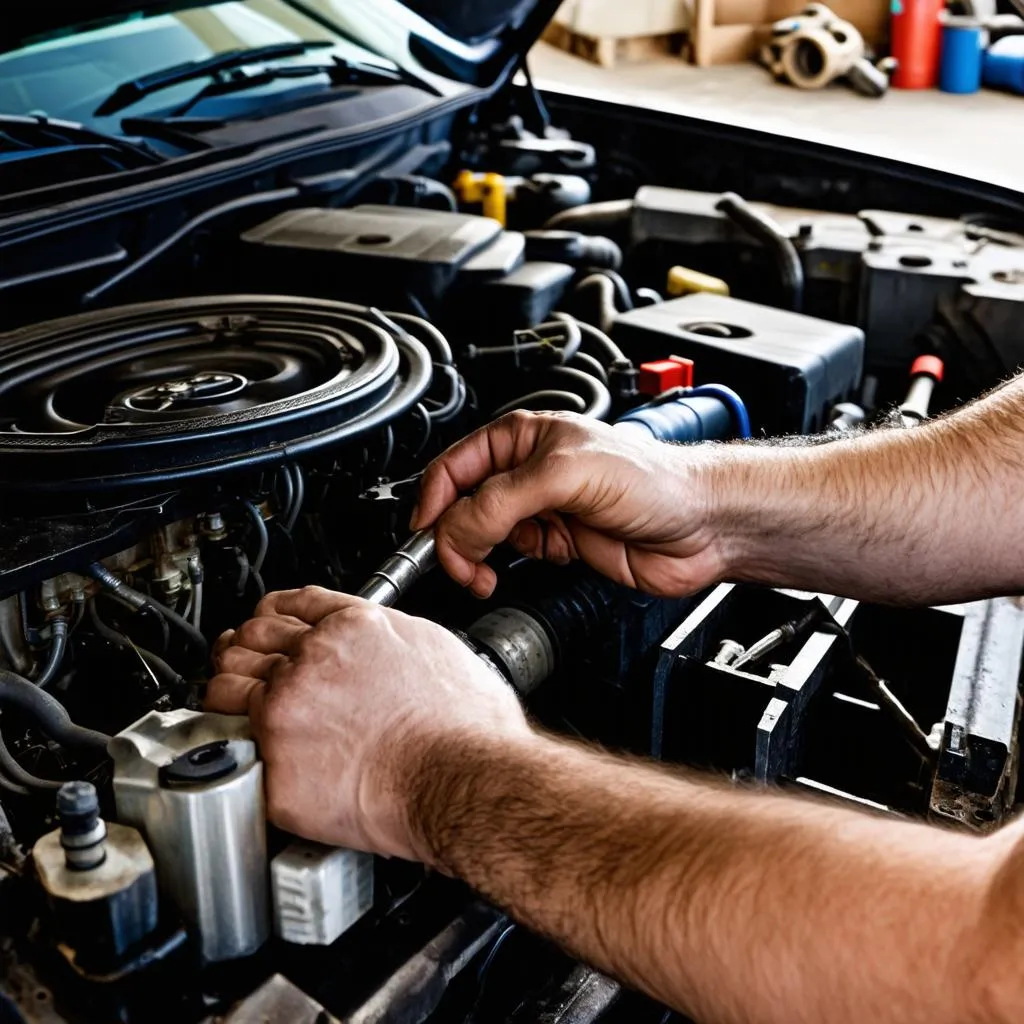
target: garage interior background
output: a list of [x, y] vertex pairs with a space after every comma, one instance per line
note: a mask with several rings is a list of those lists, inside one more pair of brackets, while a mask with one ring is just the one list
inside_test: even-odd
[[[684, 113], [911, 162], [1017, 188], [1024, 151], [1024, 132], [1008, 130], [1024, 110], [1024, 23], [1006, 0], [957, 0], [947, 6], [940, 0], [834, 0], [827, 7], [843, 24], [837, 34], [846, 36], [850, 24], [863, 39], [865, 60], [892, 81], [881, 96], [864, 95], [844, 75], [820, 87], [800, 88], [776, 77], [765, 63], [765, 48], [808, 8], [788, 0], [612, 0], [566, 0], [531, 55], [533, 76], [546, 88], [600, 95], [650, 109]], [[825, 60], [844, 60], [842, 45], [830, 49]], [[812, 47], [804, 71], [820, 69]]]

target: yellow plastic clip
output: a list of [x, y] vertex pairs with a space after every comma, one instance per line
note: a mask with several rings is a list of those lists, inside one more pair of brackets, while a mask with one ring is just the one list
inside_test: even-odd
[[728, 284], [723, 280], [693, 269], [681, 266], [674, 266], [669, 270], [666, 291], [670, 296], [677, 297], [698, 292], [706, 292], [729, 297], [730, 291]]
[[462, 202], [469, 204], [481, 203], [483, 215], [499, 222], [504, 228], [507, 224], [507, 189], [504, 175], [492, 172], [482, 173], [462, 170], [453, 185]]

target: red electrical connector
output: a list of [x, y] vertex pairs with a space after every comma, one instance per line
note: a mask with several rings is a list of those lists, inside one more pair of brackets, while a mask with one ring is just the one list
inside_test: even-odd
[[668, 359], [642, 363], [639, 368], [638, 388], [641, 394], [654, 397], [675, 388], [692, 387], [694, 379], [694, 364], [692, 360], [671, 355]]

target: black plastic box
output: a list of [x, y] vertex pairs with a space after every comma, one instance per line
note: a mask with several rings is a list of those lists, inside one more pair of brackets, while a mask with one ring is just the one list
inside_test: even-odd
[[737, 391], [747, 406], [756, 435], [803, 434], [818, 431], [825, 425], [830, 407], [839, 402], [855, 399], [863, 368], [864, 336], [858, 328], [712, 294], [700, 293], [627, 312], [616, 319], [612, 335], [635, 363], [678, 355], [695, 360], [695, 384], [720, 383]]

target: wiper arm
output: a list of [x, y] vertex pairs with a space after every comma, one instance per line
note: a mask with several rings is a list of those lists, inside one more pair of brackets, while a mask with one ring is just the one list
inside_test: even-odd
[[100, 117], [115, 114], [154, 92], [188, 81], [209, 76], [221, 71], [260, 61], [300, 56], [312, 50], [332, 47], [338, 44], [332, 41], [304, 41], [274, 44], [258, 47], [231, 50], [205, 59], [182, 63], [121, 84], [94, 110], [93, 116]]
[[198, 103], [207, 98], [238, 92], [274, 81], [291, 78], [297, 79], [322, 75], [327, 76], [332, 86], [348, 84], [380, 84], [385, 85], [410, 84], [436, 92], [433, 87], [411, 79], [403, 72], [357, 62], [350, 62], [336, 55], [332, 64], [314, 65], [295, 65], [276, 67], [265, 67], [250, 74], [235, 74], [217, 79], [203, 88], [194, 96], [173, 111], [173, 117], [183, 117]]

